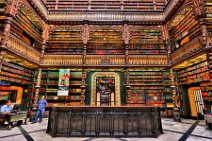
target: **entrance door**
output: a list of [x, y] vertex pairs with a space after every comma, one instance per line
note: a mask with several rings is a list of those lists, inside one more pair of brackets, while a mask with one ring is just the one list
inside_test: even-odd
[[201, 116], [200, 119], [203, 115], [203, 101], [202, 94], [200, 88], [201, 87], [192, 87], [188, 89], [188, 92], [190, 105], [192, 117], [197, 117]]
[[115, 104], [115, 78], [113, 77], [109, 77], [103, 76], [105, 77], [97, 77], [96, 80], [96, 98], [97, 106], [114, 106]]

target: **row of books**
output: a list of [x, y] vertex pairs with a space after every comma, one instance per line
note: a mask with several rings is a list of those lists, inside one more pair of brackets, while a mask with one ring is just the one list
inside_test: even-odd
[[1, 75], [0, 78], [0, 80], [13, 82], [17, 83], [26, 84], [30, 84], [33, 82], [30, 81], [21, 79], [8, 77], [4, 76]]
[[47, 95], [46, 98], [47, 96], [47, 100], [56, 100], [54, 101], [59, 100], [63, 101], [64, 99], [64, 101], [67, 100], [81, 100], [81, 96], [79, 95], [65, 96], [57, 96], [49, 95], [51, 96]]
[[19, 74], [14, 74], [10, 72], [1, 71], [0, 74], [1, 75], [10, 77], [20, 79], [31, 81], [33, 79]]
[[4, 91], [0, 90], [0, 95], [3, 96], [9, 95], [9, 89], [8, 91]]
[[10, 90], [10, 86], [0, 85], [0, 90]]
[[202, 62], [198, 64], [196, 64], [192, 66], [187, 67], [179, 71], [178, 70], [178, 75], [179, 75], [189, 72], [196, 72], [197, 73], [202, 72], [207, 70], [207, 61], [203, 61], [205, 62]]
[[16, 69], [10, 67], [4, 66], [2, 66], [2, 70], [7, 71], [13, 73], [19, 74], [20, 76], [20, 74], [25, 76], [28, 77], [32, 77], [32, 74], [26, 73], [26, 72], [22, 70]]
[[200, 31], [200, 27], [198, 21], [197, 19], [196, 21], [194, 14], [193, 16], [193, 12], [191, 8], [188, 8], [185, 13], [185, 15], [181, 22], [175, 26], [171, 32], [171, 37], [174, 39], [175, 45], [173, 46], [175, 49], [180, 47], [182, 46], [200, 34], [198, 34]]

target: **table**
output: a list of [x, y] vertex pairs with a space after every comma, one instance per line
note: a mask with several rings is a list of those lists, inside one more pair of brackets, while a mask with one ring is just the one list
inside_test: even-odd
[[160, 107], [147, 107], [126, 106], [112, 107], [108, 106], [100, 107], [84, 106], [74, 107], [70, 106], [64, 107], [55, 107], [53, 106], [49, 108], [49, 117], [47, 130], [46, 132], [54, 137], [59, 136], [63, 136], [82, 137], [86, 136], [103, 137], [156, 137], [163, 133], [162, 124], [161, 125]]

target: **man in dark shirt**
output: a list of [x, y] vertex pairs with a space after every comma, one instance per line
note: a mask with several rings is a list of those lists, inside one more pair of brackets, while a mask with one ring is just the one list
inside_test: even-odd
[[32, 124], [37, 122], [38, 117], [39, 119], [40, 124], [42, 122], [42, 118], [44, 117], [45, 108], [48, 104], [46, 99], [45, 99], [43, 95], [40, 100], [39, 100], [37, 104], [38, 104], [38, 109], [35, 117], [32, 123]]

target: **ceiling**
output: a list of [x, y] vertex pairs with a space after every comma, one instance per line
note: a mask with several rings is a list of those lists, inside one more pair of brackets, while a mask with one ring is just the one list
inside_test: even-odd
[[67, 12], [72, 10], [77, 11], [101, 10], [112, 11], [117, 10], [117, 11], [121, 10], [128, 11], [158, 11], [162, 12], [170, 0], [42, 0], [49, 12], [50, 13], [58, 12], [67, 11]]
[[191, 66], [200, 62], [207, 60], [207, 58], [206, 54], [201, 54], [203, 55], [194, 56], [194, 57], [184, 61], [179, 64], [178, 64], [175, 66], [172, 67], [175, 69], [181, 69], [186, 67]]
[[20, 57], [16, 55], [12, 54], [8, 52], [7, 52], [4, 57], [4, 60], [8, 62], [14, 63], [19, 65], [24, 66], [28, 68], [33, 69], [38, 68], [38, 65], [35, 64], [28, 61], [27, 60]]

